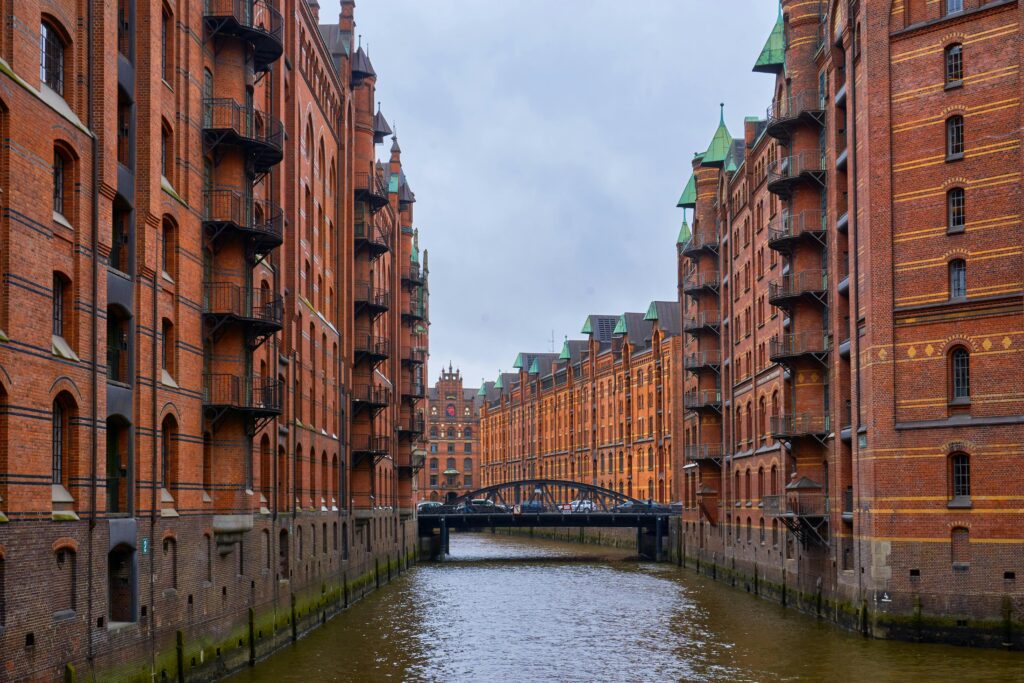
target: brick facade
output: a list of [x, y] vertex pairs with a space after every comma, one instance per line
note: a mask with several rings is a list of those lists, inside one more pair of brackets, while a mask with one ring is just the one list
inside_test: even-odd
[[374, 67], [354, 38], [354, 2], [343, 0], [339, 23], [319, 25], [318, 6], [305, 0], [85, 3], [0, 2], [3, 25], [20, 27], [0, 35], [0, 189], [0, 272], [0, 400], [0, 680], [59, 678], [67, 665], [109, 680], [215, 676], [273, 649], [414, 558], [417, 471], [423, 462], [423, 379], [428, 343], [426, 253], [420, 254], [409, 188], [396, 138], [389, 157], [377, 162], [378, 146], [391, 132], [376, 104]]
[[683, 501], [684, 555], [803, 606], [875, 633], [983, 644], [1020, 643], [1022, 558], [1019, 459], [1024, 449], [1023, 274], [1020, 244], [1021, 92], [1021, 9], [1015, 1], [784, 2], [777, 27], [754, 69], [776, 77], [775, 96], [766, 116], [746, 120], [741, 138], [732, 139], [722, 122], [708, 151], [693, 160], [693, 179], [679, 202], [692, 218], [692, 235], [679, 246], [679, 279], [688, 358], [710, 353], [718, 364], [694, 363], [686, 378], [688, 405]]
[[420, 500], [446, 502], [480, 488], [480, 411], [483, 399], [478, 388], [464, 387], [461, 372], [450, 365], [447, 371], [443, 371], [435, 385], [429, 391], [429, 431], [427, 460], [420, 476]]

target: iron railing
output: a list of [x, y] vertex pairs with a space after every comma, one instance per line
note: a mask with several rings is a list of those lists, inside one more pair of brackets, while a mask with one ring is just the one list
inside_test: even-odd
[[685, 318], [683, 326], [684, 331], [691, 332], [703, 329], [712, 329], [717, 330], [720, 325], [720, 316], [718, 311], [707, 311]]
[[767, 128], [773, 128], [779, 124], [795, 121], [805, 115], [819, 116], [825, 109], [825, 97], [816, 90], [808, 89], [787, 97], [777, 98], [767, 110], [766, 117]]
[[805, 436], [824, 435], [830, 431], [830, 419], [828, 414], [797, 413], [770, 417], [770, 430], [773, 438], [787, 438]]
[[701, 271], [688, 273], [684, 278], [684, 291], [694, 291], [706, 288], [711, 289], [718, 289], [720, 282], [720, 275], [718, 271]]
[[244, 409], [274, 412], [281, 412], [283, 388], [279, 381], [271, 378], [255, 377], [245, 377], [229, 374], [204, 374], [203, 402], [208, 405], [232, 407], [238, 409]]
[[762, 497], [763, 511], [766, 516], [779, 517], [785, 516], [794, 517], [825, 517], [828, 513], [828, 500], [824, 492], [816, 489], [793, 491], [782, 495], [771, 495]]
[[281, 150], [284, 137], [284, 128], [281, 122], [252, 106], [241, 104], [230, 98], [204, 98], [203, 102], [204, 108], [203, 127], [212, 130], [228, 130], [234, 132], [238, 137], [251, 142]]
[[769, 357], [774, 363], [781, 359], [796, 357], [807, 354], [825, 354], [829, 349], [828, 339], [823, 331], [806, 331], [797, 333], [787, 334], [773, 337], [769, 342]]
[[806, 235], [825, 232], [826, 228], [826, 215], [824, 211], [807, 210], [801, 212], [781, 215], [769, 223], [768, 230], [768, 247], [774, 248]]
[[784, 275], [778, 281], [770, 283], [768, 297], [769, 303], [774, 305], [775, 301], [794, 298], [805, 295], [818, 295], [827, 291], [827, 272], [819, 270], [806, 270]]
[[712, 443], [710, 444], [691, 445], [684, 448], [685, 459], [692, 462], [711, 461], [720, 461], [723, 456], [723, 449], [721, 443]]
[[245, 288], [233, 283], [215, 282], [206, 284], [204, 294], [204, 312], [211, 315], [226, 316], [253, 320], [273, 325], [281, 326], [283, 319], [283, 299], [269, 288]]
[[721, 352], [717, 350], [706, 350], [690, 354], [684, 357], [684, 369], [691, 370], [708, 367], [719, 366], [721, 363]]
[[689, 409], [693, 409], [709, 407], [716, 407], [721, 405], [721, 391], [716, 389], [690, 390], [684, 394], [684, 408]]
[[386, 436], [381, 436], [361, 434], [354, 434], [351, 438], [351, 450], [356, 453], [388, 453], [390, 450], [390, 439]]
[[825, 154], [817, 151], [808, 151], [778, 159], [770, 164], [768, 170], [768, 184], [793, 180], [805, 174], [820, 174], [826, 172]]
[[385, 387], [365, 384], [360, 384], [352, 387], [350, 391], [351, 400], [376, 405], [385, 406], [389, 404], [391, 400], [391, 390]]

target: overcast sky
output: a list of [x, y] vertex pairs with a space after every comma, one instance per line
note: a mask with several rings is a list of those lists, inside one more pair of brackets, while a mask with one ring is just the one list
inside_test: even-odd
[[[430, 260], [430, 384], [451, 360], [472, 386], [509, 370], [518, 351], [549, 351], [553, 334], [558, 351], [565, 335], [576, 339], [587, 314], [645, 310], [651, 299], [676, 299], [675, 243], [683, 211], [674, 206], [688, 178], [693, 152], [705, 151], [717, 126], [721, 101], [731, 134], [740, 138], [745, 115], [763, 116], [771, 97], [773, 77], [750, 71], [777, 17], [777, 2], [762, 0], [357, 0], [356, 23], [378, 76], [377, 91], [385, 115], [397, 125], [407, 177], [417, 197], [415, 220]], [[337, 21], [339, 0], [321, 0], [321, 22]]]

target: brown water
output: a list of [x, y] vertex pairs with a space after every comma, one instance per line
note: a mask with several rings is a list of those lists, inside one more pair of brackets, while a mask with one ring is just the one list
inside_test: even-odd
[[1024, 654], [869, 640], [670, 565], [637, 562], [614, 550], [481, 534], [452, 535], [450, 560], [440, 564], [424, 564], [360, 602], [296, 644], [233, 678], [232, 682], [351, 681], [473, 681], [529, 683], [536, 681], [869, 681], [1024, 681]]

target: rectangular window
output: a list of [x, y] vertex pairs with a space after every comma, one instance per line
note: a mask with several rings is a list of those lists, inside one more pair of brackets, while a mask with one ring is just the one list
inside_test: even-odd
[[963, 348], [955, 350], [952, 355], [953, 391], [953, 399], [964, 399], [969, 398], [970, 394], [969, 373], [969, 354]]
[[964, 11], [963, 10], [963, 0], [945, 0], [945, 13], [948, 15]]
[[61, 40], [52, 26], [45, 23], [40, 25], [40, 81], [63, 97], [64, 55], [64, 47]]
[[966, 263], [962, 260], [958, 259], [950, 262], [950, 298], [959, 298], [966, 297], [967, 293], [966, 278]]
[[53, 403], [52, 428], [52, 483], [57, 484], [63, 484], [63, 461], [65, 437], [65, 422], [64, 407], [58, 402]]
[[967, 455], [963, 454], [958, 454], [953, 456], [952, 463], [952, 478], [953, 488], [952, 492], [954, 497], [970, 497], [970, 476], [969, 459]]
[[947, 120], [946, 124], [947, 142], [947, 159], [958, 159], [963, 157], [964, 153], [964, 124], [963, 117], [959, 116], [954, 116]]
[[65, 178], [65, 163], [64, 158], [59, 152], [55, 151], [53, 162], [53, 211], [63, 216], [65, 208], [65, 196], [64, 192]]
[[961, 44], [954, 44], [946, 49], [945, 56], [946, 78], [947, 84], [955, 84], [960, 83], [963, 79], [963, 49]]
[[947, 193], [948, 223], [947, 232], [962, 232], [965, 228], [965, 194], [963, 188], [954, 188]]
[[53, 327], [52, 331], [53, 335], [63, 337], [64, 335], [64, 318], [66, 287], [64, 282], [60, 276], [55, 274], [53, 280], [52, 300], [53, 304], [52, 312], [53, 316]]

